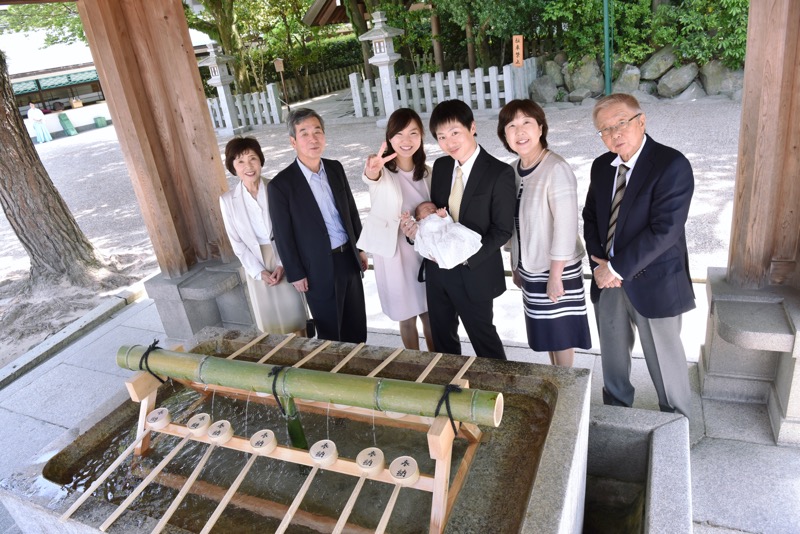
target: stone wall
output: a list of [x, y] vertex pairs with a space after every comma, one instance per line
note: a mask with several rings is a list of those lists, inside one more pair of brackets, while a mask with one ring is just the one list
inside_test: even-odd
[[[724, 66], [719, 60], [713, 60], [699, 68], [695, 62], [675, 67], [676, 57], [671, 45], [656, 52], [640, 66], [617, 63], [612, 68], [612, 91], [632, 94], [644, 103], [660, 98], [669, 98], [677, 100], [693, 100], [707, 96], [722, 95], [740, 102], [744, 75], [742, 70], [733, 71]], [[537, 64], [543, 65], [541, 75], [529, 85], [529, 97], [541, 104], [557, 102], [593, 103], [595, 98], [603, 95], [605, 82], [602, 65], [592, 56], [584, 56], [578, 63], [568, 63], [563, 53], [558, 53], [552, 58], [542, 57]]]

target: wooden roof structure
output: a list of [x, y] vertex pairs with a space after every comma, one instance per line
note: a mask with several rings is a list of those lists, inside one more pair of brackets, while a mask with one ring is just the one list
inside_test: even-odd
[[[316, 0], [303, 17], [303, 23], [309, 26], [316, 26], [320, 27], [333, 24], [350, 23], [344, 4], [344, 0]], [[431, 8], [430, 4], [421, 3], [415, 0], [404, 0], [405, 7], [410, 10], [427, 9]], [[367, 12], [366, 7], [363, 0], [358, 0], [357, 5], [365, 20], [371, 20], [371, 14]]]
[[[316, 0], [309, 9], [303, 18], [303, 23], [312, 27], [316, 26], [320, 27], [332, 24], [350, 23], [342, 0]], [[366, 20], [371, 18], [367, 12], [366, 7], [363, 1], [359, 0], [357, 3], [359, 9]]]

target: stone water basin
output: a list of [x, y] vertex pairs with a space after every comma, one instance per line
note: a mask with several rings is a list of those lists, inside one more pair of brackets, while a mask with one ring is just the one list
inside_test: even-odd
[[[583, 517], [589, 411], [589, 371], [478, 359], [465, 374], [472, 388], [503, 392], [506, 410], [499, 428], [484, 428], [481, 442], [446, 526], [446, 532], [574, 532], [580, 530]], [[68, 498], [42, 506], [57, 518], [134, 437], [138, 405], [127, 402], [50, 460], [43, 468], [44, 478], [70, 493]], [[259, 458], [213, 531], [218, 532], [274, 532], [309, 469], [269, 458]], [[354, 458], [362, 448], [376, 445], [384, 451], [388, 462], [399, 455], [412, 455], [418, 462], [422, 473], [433, 474], [434, 462], [429, 458], [425, 433], [392, 424], [376, 424], [365, 418], [348, 419], [320, 409], [304, 411], [300, 406], [309, 444], [319, 439], [333, 439], [342, 458]], [[168, 407], [176, 420], [204, 411], [216, 419], [230, 419], [237, 435], [246, 437], [265, 427], [274, 430], [281, 445], [289, 444], [284, 424], [275, 406], [260, 404], [261, 397], [253, 393], [230, 399], [169, 384], [159, 390], [157, 405]], [[218, 448], [188, 496], [169, 523], [174, 531], [199, 532], [248, 457], [243, 452]], [[190, 443], [108, 532], [150, 532], [208, 445]], [[126, 461], [68, 523], [97, 527], [179, 439], [171, 436], [158, 436], [147, 456]], [[288, 532], [330, 532], [356, 482], [355, 477], [321, 470], [303, 501]], [[430, 493], [408, 488], [401, 490], [387, 531], [409, 533], [427, 532], [431, 512]], [[350, 518], [350, 532], [374, 531], [392, 488], [389, 484], [367, 481]], [[234, 332], [212, 329], [199, 335], [189, 352], [225, 356], [244, 346], [247, 341]], [[432, 359], [429, 353], [406, 350], [380, 372], [380, 376], [414, 381]], [[367, 346], [341, 372], [365, 376], [393, 350]], [[272, 358], [270, 364], [291, 365], [320, 345], [321, 341], [296, 338]], [[436, 384], [447, 384], [465, 363], [464, 357], [444, 355], [425, 381]], [[305, 365], [308, 369], [331, 370], [354, 346], [334, 343]], [[237, 358], [256, 361], [284, 338], [272, 335]], [[466, 450], [466, 441], [455, 439], [451, 481]]]

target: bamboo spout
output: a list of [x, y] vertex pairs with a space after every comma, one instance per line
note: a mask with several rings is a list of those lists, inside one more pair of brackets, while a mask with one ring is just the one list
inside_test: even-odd
[[[433, 416], [444, 390], [444, 386], [391, 379], [338, 374], [299, 368], [285, 368], [280, 371], [275, 385], [277, 396], [304, 399], [429, 417]], [[149, 369], [156, 374], [207, 384], [226, 386], [248, 391], [273, 393], [273, 377], [269, 376], [272, 365], [232, 360], [211, 356], [157, 349], [150, 352], [148, 359]], [[503, 393], [464, 388], [460, 393], [450, 393], [449, 402], [453, 418], [459, 421], [494, 427], [499, 426], [503, 412]], [[117, 364], [122, 368], [139, 371], [139, 362], [146, 346], [121, 346], [117, 354]]]

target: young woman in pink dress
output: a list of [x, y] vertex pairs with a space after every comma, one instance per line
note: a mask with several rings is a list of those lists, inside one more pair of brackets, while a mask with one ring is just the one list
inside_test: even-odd
[[406, 240], [399, 227], [401, 212], [412, 212], [419, 203], [430, 199], [430, 169], [425, 163], [425, 154], [423, 146], [424, 130], [420, 117], [412, 109], [400, 108], [388, 118], [385, 139], [378, 154], [369, 155], [362, 180], [370, 187], [371, 209], [365, 221], [357, 247], [372, 254], [377, 288], [383, 312], [391, 319], [399, 322], [401, 337], [405, 348], [419, 350], [418, 317], [421, 324], [428, 351], [433, 351], [424, 285], [417, 280], [422, 259]]

